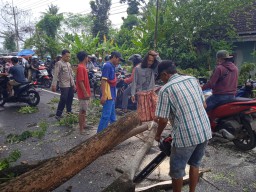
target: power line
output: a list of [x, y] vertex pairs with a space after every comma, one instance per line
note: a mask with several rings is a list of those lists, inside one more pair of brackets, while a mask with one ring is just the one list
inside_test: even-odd
[[38, 3], [34, 4], [30, 4], [30, 6], [28, 6], [24, 9], [29, 10], [34, 9], [45, 6], [45, 5], [58, 1], [56, 0], [46, 0], [42, 1]]

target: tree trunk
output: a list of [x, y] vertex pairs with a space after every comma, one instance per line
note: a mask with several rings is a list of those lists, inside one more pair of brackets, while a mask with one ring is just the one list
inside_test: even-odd
[[95, 160], [100, 156], [110, 150], [123, 140], [122, 138], [134, 128], [141, 123], [136, 112], [132, 112], [121, 118], [116, 123], [112, 124], [106, 129], [102, 132], [93, 136], [79, 145], [73, 148], [62, 155], [57, 157], [52, 158], [48, 160], [44, 163], [32, 170], [19, 176], [14, 179], [0, 185], [0, 192], [13, 191], [19, 191], [23, 192], [28, 191], [32, 191], [43, 192], [52, 190], [59, 186], [68, 180]]
[[[153, 144], [156, 132], [156, 124], [155, 124], [152, 122], [150, 126], [150, 131], [147, 140], [144, 144], [139, 151], [137, 151], [135, 156], [130, 162], [129, 160], [130, 163], [122, 175], [106, 188], [102, 191], [105, 192], [120, 192], [118, 191], [126, 192], [130, 192], [135, 191], [135, 184], [133, 183], [133, 179], [135, 175], [136, 171], [139, 167], [144, 157]], [[145, 128], [141, 126], [140, 129], [141, 129]]]

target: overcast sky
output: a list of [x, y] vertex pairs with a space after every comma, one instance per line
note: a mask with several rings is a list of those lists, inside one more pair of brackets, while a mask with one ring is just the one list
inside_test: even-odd
[[[20, 9], [27, 10], [31, 10], [33, 14], [34, 18], [35, 16], [38, 21], [41, 12], [45, 12], [45, 10], [49, 8], [47, 7], [51, 4], [56, 5], [59, 7], [59, 11], [60, 13], [64, 12], [81, 13], [88, 13], [91, 11], [90, 4], [89, 5], [90, 0], [13, 0], [13, 4], [13, 5], [18, 7]], [[119, 28], [122, 23], [122, 17], [126, 17], [127, 15], [126, 11], [127, 9], [127, 4], [120, 4], [119, 1], [121, 0], [112, 0], [112, 4], [109, 18], [112, 22], [112, 23], [115, 28]], [[11, 5], [12, 1], [12, 0], [2, 0], [3, 2], [8, 1]]]

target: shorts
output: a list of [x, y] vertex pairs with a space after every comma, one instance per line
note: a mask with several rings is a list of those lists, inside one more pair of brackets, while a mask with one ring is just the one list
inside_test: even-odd
[[87, 111], [87, 109], [89, 104], [89, 100], [86, 100], [83, 99], [79, 100], [79, 109], [80, 113], [82, 111]]
[[10, 80], [9, 83], [11, 86], [15, 86], [21, 84], [19, 83], [14, 80]]
[[188, 164], [191, 166], [199, 168], [198, 167], [200, 166], [202, 158], [203, 158], [208, 141], [206, 141], [200, 144], [188, 147], [178, 147], [172, 146], [170, 160], [170, 170], [169, 175], [174, 179], [178, 179], [183, 177], [187, 174], [185, 172], [186, 164]]

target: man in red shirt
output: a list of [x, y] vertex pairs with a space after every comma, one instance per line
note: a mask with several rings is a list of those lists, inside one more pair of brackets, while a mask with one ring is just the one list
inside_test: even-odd
[[79, 101], [79, 122], [80, 132], [81, 134], [84, 132], [86, 119], [85, 117], [87, 108], [89, 103], [89, 101], [91, 94], [90, 88], [88, 75], [87, 71], [86, 66], [88, 62], [88, 54], [84, 51], [80, 51], [77, 55], [77, 57], [80, 63], [78, 65], [76, 75], [76, 81], [77, 93]]

